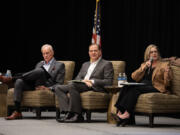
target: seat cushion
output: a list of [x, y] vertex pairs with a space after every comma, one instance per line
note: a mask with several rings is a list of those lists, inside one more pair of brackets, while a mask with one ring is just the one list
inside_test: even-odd
[[97, 92], [91, 91], [86, 91], [88, 92], [84, 92], [80, 94], [81, 98], [82, 106], [83, 109], [107, 109], [109, 104], [110, 96], [108, 93]]
[[[36, 91], [34, 90], [32, 91], [24, 91], [23, 93], [22, 106], [31, 107], [55, 107], [55, 97], [54, 93], [48, 90], [40, 90]], [[64, 81], [65, 85], [69, 80], [71, 80], [73, 75], [75, 64], [75, 62], [73, 61], [59, 61], [62, 62], [65, 64], [65, 77]], [[7, 105], [11, 105], [10, 106], [14, 105], [13, 98], [14, 93], [14, 89], [9, 89], [8, 92]]]
[[64, 84], [67, 84], [69, 80], [71, 80], [73, 76], [75, 66], [75, 62], [73, 61], [58, 61], [64, 63], [65, 65], [65, 73]]
[[169, 95], [170, 94], [154, 93], [145, 93], [147, 94], [143, 94], [139, 96], [138, 100], [136, 105], [135, 112], [154, 113], [167, 113], [176, 112], [180, 112], [180, 100], [179, 96], [173, 94]]
[[[80, 94], [81, 98], [82, 106], [83, 109], [107, 109], [109, 104], [110, 96], [108, 93], [97, 92], [91, 91], [86, 91], [88, 92], [84, 92]], [[59, 108], [59, 103], [57, 97], [56, 98], [56, 108]]]
[[7, 96], [8, 86], [5, 84], [0, 84], [0, 117], [3, 117], [7, 115], [6, 102]]
[[[55, 96], [53, 92], [48, 90], [38, 90], [34, 91], [24, 91], [23, 94], [22, 106], [29, 106], [36, 107], [55, 106]], [[8, 90], [7, 101], [7, 105], [14, 105], [13, 97], [14, 95], [14, 88], [12, 88]]]
[[173, 94], [175, 94], [179, 96], [180, 96], [180, 67], [176, 66], [171, 66], [171, 67], [173, 74], [173, 79], [171, 85], [172, 85], [171, 89]]

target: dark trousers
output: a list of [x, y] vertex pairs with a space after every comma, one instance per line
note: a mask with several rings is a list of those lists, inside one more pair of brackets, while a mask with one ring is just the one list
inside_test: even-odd
[[71, 83], [67, 85], [58, 85], [55, 89], [55, 93], [58, 99], [59, 103], [60, 112], [72, 112], [80, 114], [82, 113], [81, 101], [80, 94], [82, 92], [88, 91], [93, 88], [89, 88], [85, 83]]
[[37, 68], [29, 72], [22, 74], [22, 75], [17, 77], [15, 81], [14, 88], [14, 100], [16, 105], [16, 102], [20, 103], [22, 99], [22, 97], [23, 91], [30, 90], [34, 90], [35, 88], [35, 86], [42, 85], [46, 85], [46, 82], [48, 78], [43, 68]]
[[148, 86], [144, 85], [142, 86], [125, 86], [123, 87], [121, 92], [115, 105], [115, 107], [123, 113], [127, 110], [129, 113], [133, 113], [135, 106], [137, 102], [137, 100], [140, 94], [154, 92], [160, 92], [152, 86]]

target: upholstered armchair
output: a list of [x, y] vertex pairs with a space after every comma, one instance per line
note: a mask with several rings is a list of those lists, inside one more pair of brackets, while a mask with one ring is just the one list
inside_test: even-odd
[[149, 117], [149, 126], [152, 127], [153, 127], [154, 116], [168, 116], [173, 115], [174, 117], [177, 113], [179, 117], [180, 115], [180, 66], [171, 65], [171, 67], [173, 74], [173, 78], [172, 82], [171, 87], [172, 94], [154, 93], [148, 93], [140, 95], [137, 102], [135, 109], [135, 114], [138, 115], [148, 115]]
[[[55, 95], [52, 91], [46, 90], [35, 90], [31, 91], [24, 91], [23, 94], [22, 104], [21, 102], [22, 109], [35, 109], [37, 118], [41, 118], [41, 111], [46, 110], [55, 110]], [[65, 64], [65, 78], [64, 82], [66, 85], [67, 81], [68, 81], [72, 79], [74, 71], [75, 63], [74, 61], [59, 61], [62, 62]], [[14, 88], [8, 89], [7, 100], [8, 115], [10, 114], [12, 109], [13, 109], [14, 104], [13, 99], [14, 92]]]
[[[94, 112], [107, 112], [109, 104], [109, 103], [111, 96], [109, 93], [96, 92], [92, 91], [88, 91], [80, 94], [81, 97], [82, 107], [86, 115], [86, 118], [89, 123], [91, 120], [91, 113]], [[113, 85], [116, 86], [117, 86], [117, 78], [119, 73], [125, 71], [125, 62], [123, 61], [111, 61], [113, 65], [114, 70]], [[57, 107], [56, 114], [56, 115], [57, 120], [60, 116], [58, 101], [56, 98], [56, 109]]]
[[7, 115], [6, 101], [8, 86], [5, 84], [1, 84], [0, 82], [0, 117], [3, 117]]

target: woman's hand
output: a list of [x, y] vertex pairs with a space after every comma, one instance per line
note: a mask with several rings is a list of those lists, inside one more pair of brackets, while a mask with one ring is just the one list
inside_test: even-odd
[[168, 65], [166, 68], [165, 66], [165, 72], [169, 72], [170, 68]]
[[143, 72], [144, 71], [151, 66], [151, 61], [149, 59], [148, 62], [147, 60], [143, 66], [142, 67]]

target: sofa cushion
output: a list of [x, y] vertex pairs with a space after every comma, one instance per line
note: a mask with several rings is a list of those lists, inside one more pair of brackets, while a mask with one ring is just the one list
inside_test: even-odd
[[[96, 109], [94, 110], [101, 109], [107, 109], [109, 105], [110, 95], [107, 93], [98, 92], [90, 91], [86, 91], [88, 92], [84, 92], [80, 94], [82, 103], [82, 108], [85, 109], [91, 110]], [[114, 71], [113, 84], [113, 85], [117, 86], [117, 78], [119, 73], [121, 72], [125, 72], [125, 61], [111, 61], [113, 66]], [[56, 107], [59, 108], [59, 105], [57, 97], [56, 98]]]
[[0, 84], [0, 117], [3, 117], [7, 115], [6, 102], [7, 93], [8, 87], [6, 84]]
[[58, 61], [64, 63], [65, 65], [65, 73], [64, 84], [67, 84], [69, 80], [71, 80], [73, 77], [74, 70], [75, 66], [75, 62], [73, 61]]
[[135, 112], [139, 112], [152, 113], [164, 113], [177, 112], [179, 111], [180, 113], [180, 100], [179, 96], [173, 94], [169, 95], [170, 94], [154, 93], [147, 93], [145, 94], [141, 94], [138, 99], [135, 110]]
[[[29, 106], [36, 107], [47, 106], [47, 107], [51, 106], [55, 106], [55, 96], [53, 92], [48, 90], [37, 90], [35, 91], [24, 91], [23, 93], [22, 106]], [[8, 90], [7, 100], [7, 104], [10, 105], [14, 105], [13, 99], [14, 93], [14, 88], [12, 88]]]
[[172, 93], [177, 95], [180, 96], [180, 67], [176, 66], [171, 66], [171, 67], [173, 74], [173, 79], [171, 84], [172, 86], [171, 87]]
[[83, 109], [99, 109], [99, 108], [103, 109], [107, 109], [109, 104], [110, 96], [108, 93], [97, 92], [91, 91], [86, 91], [88, 92], [84, 92], [80, 94], [81, 98], [82, 104]]
[[[105, 109], [107, 108], [109, 104], [110, 96], [108, 93], [96, 92], [92, 91], [88, 91], [86, 92], [80, 93], [82, 104], [82, 108], [85, 109]], [[55, 96], [56, 98], [55, 97], [56, 101], [55, 99], [56, 104], [56, 108], [59, 108], [59, 104], [57, 96]]]
[[[48, 90], [36, 90], [38, 91], [33, 90], [31, 91], [24, 91], [23, 94], [22, 102], [22, 106], [24, 106], [29, 107], [27, 106], [34, 107], [47, 107], [51, 106], [54, 107], [55, 105], [55, 97], [54, 93]], [[64, 83], [65, 85], [68, 81], [72, 79], [75, 65], [75, 62], [73, 61], [59, 61], [65, 64], [65, 76]], [[7, 105], [10, 106], [14, 105], [13, 99], [14, 93], [14, 88], [8, 90], [7, 101]]]

